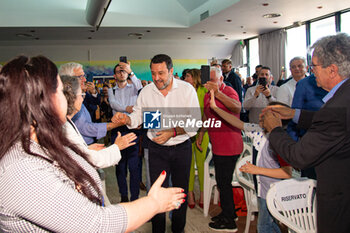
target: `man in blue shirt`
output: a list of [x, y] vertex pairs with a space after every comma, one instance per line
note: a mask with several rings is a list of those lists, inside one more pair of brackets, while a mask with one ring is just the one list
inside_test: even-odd
[[[84, 104], [82, 104], [81, 109], [72, 119], [85, 141], [88, 145], [94, 143], [95, 139], [99, 139], [105, 137], [107, 132], [108, 131], [118, 126], [118, 124], [110, 122], [111, 123], [93, 123], [90, 114], [88, 110]], [[82, 64], [71, 62], [61, 65], [59, 69], [59, 75], [64, 75], [73, 76], [79, 78], [80, 80], [82, 91], [85, 92], [87, 88], [86, 83], [86, 79]]]
[[[114, 67], [114, 75], [116, 82], [116, 86], [108, 90], [109, 102], [114, 114], [118, 112], [129, 114], [133, 112], [133, 106], [135, 105], [139, 90], [143, 88], [141, 82], [132, 71], [129, 63], [121, 62]], [[138, 155], [139, 147], [138, 138], [137, 143], [121, 151], [122, 158], [116, 167], [116, 175], [121, 196], [121, 202], [129, 202], [128, 193], [128, 188], [126, 179], [127, 167], [129, 168], [130, 176], [130, 194], [131, 192], [130, 201], [137, 200], [139, 196], [140, 174], [139, 164], [140, 160]], [[118, 130], [123, 135], [132, 132], [139, 136], [139, 130], [131, 130], [126, 126], [121, 126], [112, 130], [112, 134], [111, 141], [115, 140]], [[128, 77], [130, 77], [131, 83], [127, 82]]]
[[[320, 87], [318, 87], [316, 82], [316, 78], [313, 74], [301, 80], [297, 83], [296, 88], [294, 95], [292, 104], [292, 108], [299, 109], [303, 109], [313, 111], [318, 111], [324, 103], [322, 99], [328, 92]], [[306, 133], [306, 130], [297, 128], [297, 124], [292, 121], [288, 124], [287, 133], [296, 141]], [[316, 173], [313, 167], [301, 170], [301, 177], [307, 177], [312, 179], [316, 179]]]

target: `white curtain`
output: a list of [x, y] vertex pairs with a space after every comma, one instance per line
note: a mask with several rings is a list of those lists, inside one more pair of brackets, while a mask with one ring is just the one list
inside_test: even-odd
[[267, 66], [271, 68], [271, 72], [274, 78], [275, 84], [277, 84], [278, 79], [281, 72], [281, 68], [285, 66], [285, 52], [287, 39], [287, 35], [286, 30], [282, 29], [273, 32], [261, 35], [258, 37], [259, 45], [259, 57], [260, 62], [263, 66]]
[[232, 66], [235, 68], [244, 66], [243, 65], [243, 45], [240, 40], [235, 45], [232, 52], [231, 58]]

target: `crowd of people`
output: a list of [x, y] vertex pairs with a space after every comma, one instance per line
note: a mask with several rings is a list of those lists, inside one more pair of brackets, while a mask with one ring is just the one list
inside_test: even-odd
[[[266, 203], [266, 194], [271, 184], [279, 180], [291, 178], [293, 168], [301, 171], [301, 176], [317, 180], [317, 222], [318, 232], [350, 232], [350, 226], [346, 220], [350, 215], [350, 187], [346, 181], [350, 176], [349, 168], [350, 158], [349, 127], [350, 121], [349, 92], [350, 86], [350, 37], [344, 33], [322, 38], [313, 45], [312, 63], [308, 65], [304, 57], [295, 57], [289, 62], [291, 74], [287, 79], [273, 80], [270, 68], [263, 65], [256, 66], [256, 73], [242, 82], [229, 59], [222, 60], [221, 64], [214, 60], [210, 67], [208, 83], [201, 83], [201, 70], [194, 68], [184, 70], [181, 78], [175, 74], [171, 57], [164, 54], [155, 55], [150, 61], [151, 83], [138, 79], [129, 62], [119, 62], [114, 68], [115, 87], [106, 82], [99, 91], [92, 82], [87, 82], [82, 64], [72, 62], [64, 64], [58, 67], [46, 57], [40, 56], [30, 58], [23, 56], [15, 58], [4, 65], [0, 72], [0, 100], [3, 107], [0, 117], [1, 142], [0, 147], [0, 227], [3, 232], [47, 231], [52, 232], [131, 232], [151, 219], [153, 232], [165, 233], [166, 229], [166, 212], [171, 211], [171, 231], [177, 233], [185, 232], [187, 208], [203, 207], [204, 165], [209, 143], [212, 149], [215, 177], [220, 195], [221, 213], [212, 217], [208, 227], [217, 231], [237, 232], [235, 201], [231, 184], [236, 163], [243, 149], [242, 132], [253, 141], [253, 161], [238, 168], [243, 172], [253, 174], [258, 201], [258, 232], [281, 232], [278, 223], [269, 212]], [[120, 196], [120, 204], [106, 205], [106, 196], [101, 184], [101, 168], [115, 166]], [[147, 197], [139, 197], [142, 175], [143, 159], [141, 155], [145, 158]], [[194, 195], [195, 173], [199, 183], [199, 198]], [[206, 128], [203, 123], [209, 121], [215, 122]], [[107, 139], [105, 144], [96, 143], [103, 138]]]

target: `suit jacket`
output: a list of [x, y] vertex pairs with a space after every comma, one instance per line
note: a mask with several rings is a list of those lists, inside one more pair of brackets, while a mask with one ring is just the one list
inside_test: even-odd
[[86, 91], [86, 95], [83, 102], [87, 109], [88, 110], [93, 122], [96, 122], [96, 114], [97, 106], [99, 106], [101, 102], [101, 98], [100, 94], [97, 94], [97, 97], [95, 97], [91, 94], [87, 92]]
[[292, 166], [303, 169], [314, 166], [317, 174], [317, 220], [318, 232], [350, 232], [350, 127], [350, 79], [342, 84], [331, 99], [317, 112], [302, 111], [297, 126], [308, 130], [298, 143], [294, 141], [279, 127], [275, 128], [271, 133], [269, 138], [271, 147]]
[[237, 93], [239, 97], [239, 100], [242, 104], [242, 85], [241, 78], [233, 71], [235, 70], [231, 70], [227, 76], [228, 77], [224, 76], [224, 80], [225, 84], [231, 86]]

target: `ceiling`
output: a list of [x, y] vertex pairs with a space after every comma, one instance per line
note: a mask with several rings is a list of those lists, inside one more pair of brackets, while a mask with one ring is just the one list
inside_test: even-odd
[[[130, 41], [146, 43], [150, 41], [164, 41], [175, 40], [180, 42], [188, 40], [214, 43], [218, 41], [235, 41], [252, 37], [280, 28], [287, 27], [298, 21], [305, 21], [349, 8], [350, 0], [218, 0], [112, 0], [98, 31], [88, 24], [85, 18], [85, 11], [88, 0], [1, 0], [0, 17], [0, 45], [6, 45], [40, 43], [65, 43], [65, 41], [75, 41], [79, 43], [104, 43], [104, 41]], [[270, 19], [261, 16], [269, 13], [280, 13], [281, 17]], [[208, 12], [208, 17], [201, 21], [201, 14]], [[127, 36], [131, 33], [141, 33], [143, 36]], [[267, 2], [267, 6], [262, 5]]]

